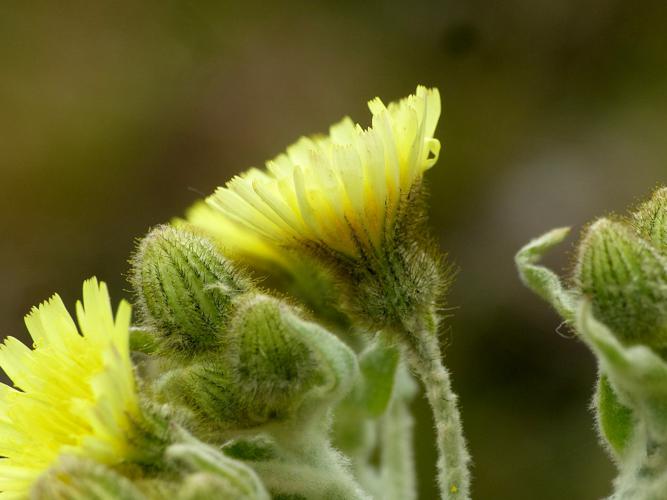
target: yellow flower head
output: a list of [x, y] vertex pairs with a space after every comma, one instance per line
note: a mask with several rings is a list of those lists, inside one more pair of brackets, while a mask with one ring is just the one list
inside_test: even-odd
[[380, 248], [391, 233], [401, 205], [414, 186], [420, 182], [424, 172], [436, 162], [441, 144], [433, 136], [440, 112], [440, 100], [438, 90], [419, 86], [413, 95], [385, 106], [378, 97], [368, 103], [372, 116], [372, 127], [365, 129], [348, 118], [331, 127], [329, 136], [304, 137], [272, 161], [267, 162], [265, 171], [254, 168], [234, 178], [206, 201], [230, 218], [275, 244], [288, 247], [309, 244], [321, 245], [347, 256], [356, 257], [369, 250]]
[[130, 448], [128, 441], [132, 421], [139, 416], [139, 408], [129, 351], [130, 305], [122, 301], [114, 318], [106, 285], [93, 278], [83, 284], [83, 301], [76, 304], [79, 330], [58, 295], [31, 311], [24, 320], [34, 343], [32, 350], [11, 336], [0, 347], [0, 366], [14, 383], [15, 388], [0, 383], [0, 458], [0, 497], [5, 498], [25, 498], [36, 478], [53, 464], [61, 453], [84, 456], [106, 464], [118, 463], [128, 456]]

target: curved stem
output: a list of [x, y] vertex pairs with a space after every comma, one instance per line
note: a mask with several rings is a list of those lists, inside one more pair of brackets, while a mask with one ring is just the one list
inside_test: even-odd
[[470, 460], [462, 430], [461, 420], [457, 404], [457, 397], [452, 391], [449, 373], [441, 362], [441, 352], [436, 334], [437, 322], [434, 315], [430, 314], [423, 318], [415, 318], [414, 323], [407, 328], [411, 341], [408, 347], [408, 358], [412, 367], [424, 384], [427, 398], [432, 409], [437, 433], [438, 459], [438, 479], [442, 499], [470, 499], [470, 481], [468, 469]]

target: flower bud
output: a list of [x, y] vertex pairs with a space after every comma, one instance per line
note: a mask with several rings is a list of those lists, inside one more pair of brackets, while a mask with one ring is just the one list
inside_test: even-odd
[[667, 348], [667, 261], [647, 242], [633, 233], [630, 227], [622, 223], [601, 218], [590, 227], [580, 246], [576, 277], [581, 293], [591, 299], [594, 315], [605, 324], [627, 345], [645, 344], [659, 352]]
[[250, 282], [222, 256], [208, 240], [190, 232], [180, 230], [167, 226], [161, 226], [151, 231], [141, 243], [133, 263], [133, 284], [138, 295], [140, 311], [147, 326], [152, 327], [171, 350], [198, 351], [205, 350], [218, 342], [221, 329], [226, 323], [231, 312], [233, 298], [251, 288]]
[[269, 296], [257, 294], [248, 294], [236, 300], [234, 316], [229, 323], [224, 344], [220, 349], [197, 357], [191, 364], [165, 373], [158, 382], [156, 389], [161, 398], [178, 402], [188, 408], [204, 427], [229, 428], [249, 428], [272, 422], [283, 421], [295, 415], [309, 397], [317, 402], [317, 408], [325, 408], [342, 397], [349, 389], [358, 370], [354, 353], [332, 334], [318, 325], [305, 321], [287, 304]]
[[641, 205], [633, 215], [633, 222], [638, 234], [653, 245], [661, 253], [667, 255], [667, 188], [663, 187], [655, 192], [651, 199]]
[[253, 295], [242, 300], [230, 326], [230, 341], [228, 347], [223, 355], [235, 381], [247, 397], [249, 403], [258, 404], [274, 411], [289, 404], [296, 394], [302, 393], [318, 381], [318, 362], [313, 354], [313, 350], [299, 334], [292, 324], [294, 314], [285, 303], [265, 295]]
[[229, 372], [221, 361], [219, 353], [202, 356], [190, 364], [173, 369], [163, 374], [157, 381], [155, 385], [155, 393], [162, 402], [177, 404], [189, 411], [187, 417], [193, 417], [193, 425], [202, 424], [206, 428], [211, 422], [217, 429], [222, 428], [244, 427], [245, 416], [244, 409], [239, 405], [233, 381], [229, 378]]

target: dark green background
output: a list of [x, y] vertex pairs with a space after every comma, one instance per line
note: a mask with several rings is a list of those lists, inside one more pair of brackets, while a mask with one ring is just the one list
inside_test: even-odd
[[[0, 334], [25, 335], [21, 319], [31, 306], [58, 290], [70, 305], [78, 296], [82, 280], [94, 274], [109, 282], [115, 299], [128, 295], [124, 277], [133, 241], [153, 225], [167, 220], [237, 172], [273, 156], [301, 134], [322, 131], [345, 114], [368, 124], [365, 102], [377, 94], [387, 101], [411, 93], [418, 82], [440, 87], [444, 111], [437, 134], [444, 146], [440, 162], [427, 176], [432, 189], [432, 223], [443, 246], [461, 269], [451, 293], [452, 315], [443, 337], [474, 461], [476, 499], [593, 499], [609, 493], [614, 468], [597, 444], [589, 403], [595, 376], [594, 357], [566, 331], [556, 332], [560, 319], [518, 282], [512, 259], [516, 250], [531, 237], [560, 224], [579, 227], [589, 219], [633, 204], [666, 178], [667, 140], [667, 4], [663, 1], [580, 0], [462, 1], [435, 2], [173, 2], [1, 2], [0, 15]], [[420, 400], [417, 433], [423, 499], [435, 498], [433, 435], [426, 405]], [[557, 270], [568, 271], [573, 239], [549, 261]]]

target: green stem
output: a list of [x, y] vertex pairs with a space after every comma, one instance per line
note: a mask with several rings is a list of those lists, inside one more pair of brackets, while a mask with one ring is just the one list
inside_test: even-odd
[[311, 500], [371, 500], [347, 470], [341, 463], [342, 457], [329, 447], [321, 450], [319, 455], [306, 461], [300, 460], [298, 462], [282, 461], [248, 462], [258, 474], [269, 491], [274, 494], [287, 495], [292, 495]]
[[415, 318], [414, 322], [406, 328], [411, 340], [407, 355], [412, 368], [417, 374], [425, 386], [426, 395], [432, 409], [437, 433], [438, 461], [438, 479], [442, 499], [452, 499], [461, 500], [470, 498], [470, 481], [468, 469], [470, 460], [462, 430], [461, 420], [457, 404], [457, 397], [452, 390], [449, 373], [441, 361], [441, 353], [436, 332], [437, 324], [434, 313], [422, 318]]
[[395, 395], [386, 413], [381, 420], [381, 470], [380, 483], [383, 493], [382, 498], [386, 500], [414, 500], [416, 496], [416, 476], [413, 446], [413, 434], [414, 420], [410, 412], [409, 403], [414, 395], [414, 383], [404, 366], [400, 365], [396, 377]]
[[281, 456], [276, 460], [251, 464], [271, 493], [298, 495], [309, 499], [336, 500], [371, 500], [370, 496], [366, 493], [353, 476], [345, 457], [331, 446], [329, 439], [331, 420], [330, 410], [319, 408], [315, 404], [309, 411], [303, 410], [308, 415], [271, 433], [279, 447]]
[[372, 455], [378, 444], [378, 421], [361, 417], [365, 419], [357, 424], [360, 428], [360, 432], [364, 437], [364, 443], [353, 454], [347, 454], [350, 460], [353, 474], [358, 481], [362, 488], [374, 498], [383, 498], [380, 494], [382, 490], [381, 485], [381, 479], [378, 468], [372, 464]]
[[667, 449], [661, 444], [650, 439], [646, 428], [641, 424], [636, 430], [634, 446], [631, 454], [623, 459], [619, 465], [621, 473], [615, 481], [615, 490], [608, 500], [660, 500], [664, 498], [667, 490]]

